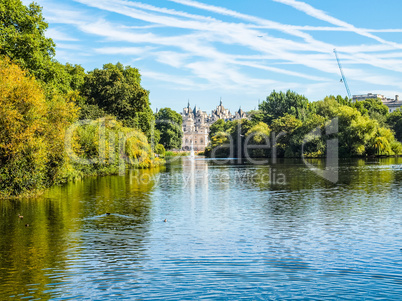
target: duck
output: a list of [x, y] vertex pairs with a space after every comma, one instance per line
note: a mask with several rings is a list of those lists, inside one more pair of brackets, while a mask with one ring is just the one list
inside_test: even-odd
[[164, 219], [164, 222], [167, 222], [167, 219]]
[[20, 213], [18, 216], [19, 219], [23, 219], [23, 217]]
[[112, 213], [107, 212], [106, 215], [108, 216]]

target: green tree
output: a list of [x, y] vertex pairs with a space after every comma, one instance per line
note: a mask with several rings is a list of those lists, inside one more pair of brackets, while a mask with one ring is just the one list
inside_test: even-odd
[[340, 105], [341, 106], [337, 100], [334, 96], [328, 96], [323, 99], [323, 100], [315, 102], [316, 111], [317, 115], [319, 115], [327, 119], [331, 119], [337, 116]]
[[398, 141], [402, 141], [402, 110], [400, 109], [398, 109], [391, 113], [387, 116], [386, 122], [391, 128], [393, 130]]
[[154, 122], [154, 116], [149, 104], [149, 92], [140, 86], [141, 77], [138, 69], [128, 66], [124, 67], [121, 63], [113, 64], [104, 64], [103, 69], [96, 69], [92, 71], [85, 77], [85, 81], [81, 89], [82, 94], [86, 99], [86, 104], [89, 105], [97, 106], [106, 113], [117, 117], [117, 119], [122, 121], [124, 126], [131, 127], [139, 129], [143, 132], [150, 138], [152, 126]]
[[332, 98], [336, 100], [340, 105], [344, 105], [351, 106], [353, 105], [353, 100], [348, 98], [348, 97], [343, 98], [341, 95], [337, 95], [335, 98], [332, 94], [329, 98]]
[[346, 106], [340, 106], [338, 115], [339, 125], [339, 152], [342, 157], [361, 156], [365, 155], [369, 141], [375, 137], [378, 126], [378, 122], [369, 118], [367, 115], [363, 116], [361, 114], [357, 109]]
[[221, 119], [219, 119], [216, 121], [210, 126], [209, 131], [209, 138], [211, 139], [216, 134], [220, 132], [225, 132], [225, 120]]
[[230, 146], [230, 140], [231, 142], [230, 134], [222, 131], [223, 132], [218, 132], [214, 134], [214, 135], [211, 139], [209, 144], [206, 148], [204, 152], [204, 154], [208, 157], [215, 156], [213, 157], [220, 158], [224, 158], [230, 156], [231, 149]]
[[[223, 157], [233, 155], [238, 156], [237, 145], [244, 145], [244, 135], [250, 145], [258, 145], [267, 144], [267, 133], [272, 132], [276, 138], [271, 140], [271, 151], [275, 146], [278, 157], [299, 157], [303, 155], [309, 157], [325, 157], [328, 151], [326, 140], [337, 137], [339, 141], [339, 153], [341, 157], [372, 156], [387, 156], [398, 155], [402, 153], [402, 144], [396, 140], [392, 131], [383, 125], [382, 118], [387, 121], [387, 125], [395, 131], [398, 138], [402, 140], [402, 110], [388, 115], [386, 107], [376, 99], [353, 103], [350, 99], [339, 96], [327, 96], [321, 101], [309, 103], [307, 99], [290, 91], [277, 93], [274, 91], [260, 107], [265, 121], [256, 123], [260, 118], [253, 118], [244, 122], [236, 121], [227, 122], [219, 121], [211, 126], [211, 142], [205, 153], [209, 157], [216, 148], [216, 153]], [[331, 136], [327, 136], [327, 128], [335, 117], [338, 122], [338, 131]], [[253, 157], [260, 156], [264, 157], [269, 156], [270, 152], [258, 149], [248, 152]], [[231, 150], [227, 145], [232, 144]]]
[[0, 55], [6, 56], [41, 82], [47, 98], [51, 98], [58, 93], [64, 94], [75, 88], [75, 83], [72, 83], [73, 79], [73, 74], [69, 74], [70, 66], [65, 66], [61, 64], [54, 59], [55, 53], [55, 45], [52, 39], [46, 38], [45, 33], [48, 27], [42, 14], [42, 8], [34, 2], [28, 6], [24, 6], [20, 0], [0, 0]]
[[246, 138], [247, 144], [246, 143], [247, 150], [247, 154], [252, 157], [257, 158], [264, 158], [269, 156], [270, 152], [269, 150], [271, 145], [270, 136], [270, 129], [267, 124], [263, 122], [259, 122], [259, 123], [253, 126], [248, 130], [246, 134]]
[[43, 17], [41, 7], [35, 3], [31, 3], [28, 7], [24, 6], [20, 0], [0, 0], [0, 54], [5, 55], [24, 69], [28, 70], [38, 78], [43, 79], [44, 74], [46, 73], [45, 69], [47, 68], [55, 54], [55, 45], [51, 38], [45, 38], [45, 32], [48, 26]]
[[156, 154], [161, 156], [164, 157], [165, 155], [165, 149], [163, 145], [161, 144], [157, 144], [155, 147], [155, 152]]
[[174, 149], [180, 149], [182, 144], [183, 131], [182, 130], [182, 117], [180, 114], [169, 108], [163, 108], [158, 111], [155, 117], [156, 119], [156, 123], [155, 128], [160, 131], [160, 138], [159, 143], [163, 145], [165, 149], [169, 150]]
[[301, 120], [305, 120], [309, 112], [309, 102], [307, 98], [289, 90], [286, 93], [273, 91], [267, 98], [266, 100], [260, 104], [259, 108], [264, 115], [264, 122], [270, 125], [272, 121], [278, 118], [282, 117], [286, 114], [292, 115]]
[[69, 82], [71, 90], [78, 90], [81, 88], [85, 81], [86, 74], [85, 69], [80, 65], [67, 63], [64, 67], [66, 72], [69, 74], [70, 78]]
[[276, 148], [278, 153], [276, 154], [280, 157], [292, 157], [296, 156], [294, 146], [292, 143], [293, 134], [296, 130], [302, 126], [303, 122], [295, 117], [294, 115], [289, 114], [285, 114], [285, 115], [273, 121], [271, 127], [275, 134], [275, 135], [279, 135]]
[[383, 103], [380, 99], [376, 99], [370, 98], [372, 99], [367, 99], [363, 101], [358, 101], [356, 102], [351, 104], [350, 106], [354, 107], [360, 111], [362, 115], [367, 115], [371, 117], [372, 119], [376, 119], [382, 126], [385, 125], [388, 113], [388, 107], [385, 105]]
[[255, 125], [261, 122], [263, 122], [264, 118], [264, 115], [261, 110], [252, 110], [246, 114], [250, 117], [249, 118]]

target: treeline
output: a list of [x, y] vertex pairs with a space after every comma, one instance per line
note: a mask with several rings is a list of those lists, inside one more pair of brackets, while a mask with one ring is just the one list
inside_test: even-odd
[[[154, 153], [164, 154], [164, 147], [159, 143], [160, 133], [155, 129], [155, 117], [150, 107], [149, 92], [141, 86], [141, 76], [138, 69], [120, 64], [105, 64], [102, 68], [87, 72], [80, 65], [62, 64], [55, 59], [55, 43], [44, 35], [48, 26], [43, 17], [41, 7], [34, 3], [24, 6], [20, 0], [0, 0], [0, 198], [22, 195], [32, 194], [56, 183], [60, 183], [87, 175], [118, 173], [125, 166], [145, 168], [161, 164], [164, 161], [154, 157]], [[83, 121], [91, 118], [91, 122]], [[67, 131], [73, 127], [72, 133]]]
[[225, 157], [245, 157], [260, 158], [271, 157], [273, 154], [278, 157], [324, 157], [328, 154], [327, 139], [338, 139], [340, 157], [392, 156], [402, 154], [402, 111], [398, 110], [389, 115], [387, 107], [378, 99], [368, 99], [364, 101], [354, 102], [347, 98], [329, 96], [320, 101], [310, 102], [307, 98], [292, 91], [282, 92], [273, 91], [259, 106], [259, 110], [250, 112], [250, 119], [227, 121], [219, 120], [210, 127], [210, 143], [205, 152], [206, 156]]

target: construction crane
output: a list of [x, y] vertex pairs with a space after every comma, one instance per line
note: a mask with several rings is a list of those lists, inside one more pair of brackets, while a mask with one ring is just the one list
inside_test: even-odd
[[351, 96], [351, 95], [346, 79], [344, 75], [342, 67], [336, 50], [334, 47], [334, 50], [333, 50], [335, 54], [336, 58], [340, 71], [342, 77], [340, 81], [344, 83], [349, 99], [353, 98]]

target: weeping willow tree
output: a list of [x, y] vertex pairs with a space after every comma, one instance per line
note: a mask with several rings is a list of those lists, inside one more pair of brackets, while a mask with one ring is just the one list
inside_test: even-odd
[[124, 125], [111, 116], [83, 123], [73, 127], [67, 139], [67, 147], [68, 161], [64, 169], [66, 172], [59, 177], [59, 182], [63, 182], [86, 175], [106, 175], [122, 173], [128, 168], [148, 168], [161, 165], [164, 161], [155, 156], [146, 136], [140, 130], [122, 126]]

